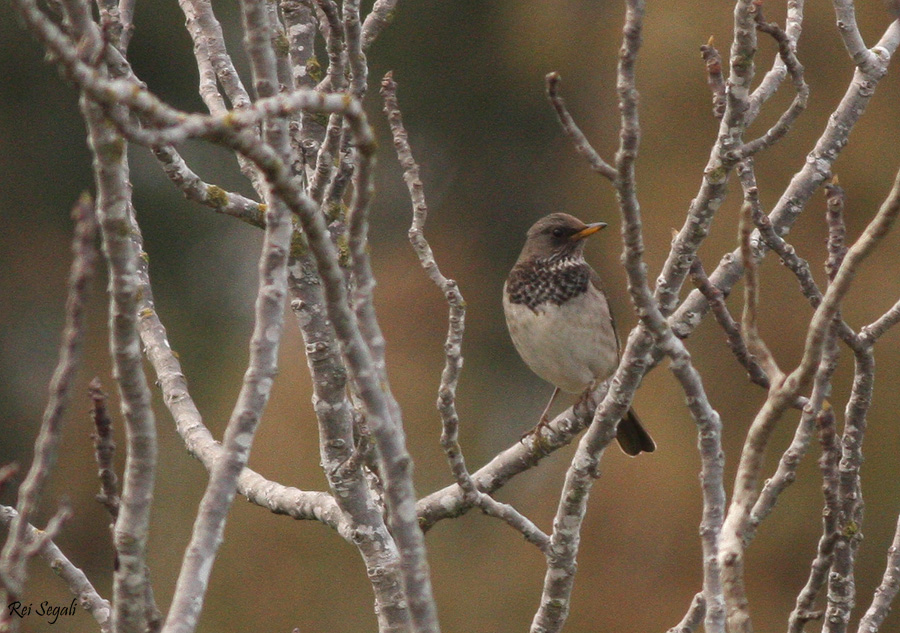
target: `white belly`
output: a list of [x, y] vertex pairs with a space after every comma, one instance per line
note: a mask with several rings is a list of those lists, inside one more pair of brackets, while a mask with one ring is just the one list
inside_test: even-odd
[[550, 302], [539, 305], [536, 312], [522, 304], [513, 304], [508, 301], [505, 290], [503, 301], [508, 328], [514, 345], [522, 358], [535, 374], [566, 392], [579, 393], [595, 381], [602, 381], [612, 375], [618, 364], [618, 348], [606, 299], [599, 301], [600, 309], [587, 310], [584, 305], [589, 297], [596, 298], [600, 293], [592, 284], [587, 292], [558, 306]]

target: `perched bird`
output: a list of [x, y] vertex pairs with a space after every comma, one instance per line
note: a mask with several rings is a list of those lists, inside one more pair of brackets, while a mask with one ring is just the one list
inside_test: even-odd
[[[529, 229], [523, 249], [504, 285], [503, 306], [510, 335], [519, 354], [532, 371], [556, 387], [533, 433], [548, 425], [547, 413], [559, 391], [582, 393], [609, 378], [617, 368], [619, 360], [619, 343], [609, 305], [598, 275], [583, 259], [584, 239], [605, 227], [603, 222], [586, 224], [566, 213], [553, 213], [539, 220]], [[631, 456], [655, 450], [655, 443], [631, 408], [617, 427], [617, 439], [623, 451]]]

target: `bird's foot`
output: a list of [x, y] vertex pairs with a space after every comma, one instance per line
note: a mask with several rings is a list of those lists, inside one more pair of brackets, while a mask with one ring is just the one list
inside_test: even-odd
[[[531, 437], [534, 446], [543, 454], [548, 454], [547, 440], [550, 432], [550, 421], [545, 415], [532, 429], [524, 433], [520, 438], [520, 442], [525, 442]], [[542, 432], [546, 430], [547, 434]]]

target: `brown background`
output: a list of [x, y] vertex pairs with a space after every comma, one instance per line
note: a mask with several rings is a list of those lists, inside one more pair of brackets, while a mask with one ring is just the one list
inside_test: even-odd
[[[431, 213], [426, 231], [445, 274], [458, 280], [468, 304], [465, 368], [460, 388], [461, 439], [470, 467], [479, 466], [533, 425], [551, 389], [523, 366], [508, 340], [500, 307], [500, 288], [529, 224], [545, 213], [561, 210], [612, 225], [589, 245], [588, 257], [607, 281], [622, 328], [634, 325], [619, 264], [618, 218], [610, 185], [590, 172], [563, 136], [543, 93], [544, 73], [557, 69], [571, 110], [602, 154], [611, 159], [617, 140], [614, 74], [623, 8], [620, 3], [504, 1], [399, 3], [396, 20], [370, 52], [370, 114], [381, 136], [379, 191], [372, 215], [378, 306], [387, 338], [392, 385], [402, 406], [420, 494], [446, 485], [451, 479], [438, 444], [439, 420], [434, 408], [446, 322], [444, 299], [422, 273], [405, 237], [411, 211], [376, 98], [377, 80], [393, 68], [415, 154], [422, 166]], [[74, 92], [42, 58], [41, 49], [17, 26], [7, 3], [0, 10], [0, 393], [0, 463], [29, 460], [59, 336], [71, 228], [67, 212], [81, 190], [92, 188], [90, 166]], [[635, 404], [660, 446], [656, 454], [633, 459], [609, 451], [585, 523], [569, 631], [662, 631], [678, 622], [701, 583], [697, 436], [677, 385], [664, 365], [646, 377]], [[246, 362], [260, 231], [186, 203], [143, 149], [133, 149], [135, 200], [149, 252], [157, 302], [207, 424], [220, 437], [234, 401]], [[237, 500], [215, 570], [199, 631], [375, 631], [364, 567], [354, 549], [320, 524], [294, 522]], [[655, 277], [700, 180], [717, 129], [698, 49], [713, 34], [724, 51], [731, 44], [729, 3], [650, 3], [638, 69], [643, 137], [638, 173], [651, 278]], [[525, 631], [539, 601], [544, 558], [507, 527], [476, 513], [439, 524], [426, 538], [443, 631]], [[84, 367], [80, 372], [45, 513], [63, 495], [71, 499], [77, 511], [58, 542], [108, 597], [112, 558], [105, 514], [92, 500], [95, 488], [85, 385], [96, 374], [113, 393], [105, 331], [104, 274], [94, 284]], [[818, 540], [822, 503], [814, 450], [747, 554], [748, 593], [758, 630], [783, 630]], [[900, 331], [893, 331], [878, 345], [876, 395], [869, 420], [863, 475], [867, 512], [857, 578], [859, 613], [867, 607], [881, 574], [900, 503], [897, 409]], [[281, 353], [281, 372], [250, 461], [266, 477], [307, 489], [324, 489], [300, 335], [290, 319]], [[850, 80], [853, 68], [836, 35], [832, 10], [818, 3], [808, 6], [800, 52], [811, 88], [811, 105], [785, 141], [757, 161], [762, 199], [769, 209], [803, 161]], [[157, 395], [161, 456], [149, 556], [158, 599], [167, 606], [206, 477], [201, 465], [187, 455]], [[848, 191], [848, 232], [856, 237], [887, 192], [900, 155], [897, 71], [885, 79], [835, 167]], [[132, 51], [135, 70], [159, 94], [178, 107], [200, 110], [190, 44], [175, 3], [140, 2]], [[687, 343], [723, 422], [729, 489], [743, 435], [765, 394], [747, 383], [714, 323], [706, 321]], [[762, 266], [762, 332], [784, 368], [797, 362], [810, 309], [789, 273], [771, 256]], [[900, 296], [898, 236], [893, 234], [864, 268], [843, 312], [856, 329], [877, 317]], [[549, 530], [568, 456], [566, 449], [508, 485], [499, 495]], [[789, 238], [822, 281], [824, 200], [816, 194]], [[249, 194], [227, 153], [191, 144], [183, 150], [206, 180]], [[735, 245], [738, 186], [736, 180], [701, 253], [709, 267]], [[40, 562], [32, 565], [28, 601], [68, 604], [71, 596]], [[858, 6], [866, 43], [874, 44], [890, 20], [879, 2]], [[32, 616], [24, 631], [94, 631], [93, 620], [82, 612], [51, 626]], [[852, 357], [844, 351], [832, 398], [841, 412], [849, 389]], [[786, 86], [751, 130], [754, 136], [771, 124], [793, 96]], [[234, 3], [216, 3], [237, 58], [240, 44]], [[789, 414], [776, 433], [768, 467], [790, 439], [797, 415]], [[758, 70], [769, 68], [775, 47], [761, 38]], [[783, 4], [766, 5], [768, 18], [783, 21]], [[900, 631], [896, 614], [882, 630]], [[740, 291], [730, 302], [739, 311]]]

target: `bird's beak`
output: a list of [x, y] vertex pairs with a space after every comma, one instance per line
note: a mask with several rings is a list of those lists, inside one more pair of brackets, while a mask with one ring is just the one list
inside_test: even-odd
[[570, 237], [570, 241], [579, 241], [593, 234], [606, 227], [608, 223], [600, 222], [588, 224], [584, 229], [577, 232]]

